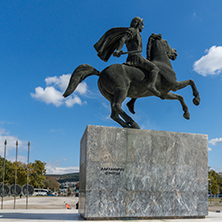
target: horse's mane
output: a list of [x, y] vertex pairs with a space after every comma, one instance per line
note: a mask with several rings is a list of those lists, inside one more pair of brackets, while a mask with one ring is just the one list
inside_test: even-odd
[[151, 34], [148, 40], [147, 49], [146, 48], [147, 59], [150, 60], [151, 58], [151, 51], [152, 45], [154, 41], [154, 40], [158, 39], [161, 40], [162, 39], [162, 35], [160, 34], [158, 35], [154, 33], [152, 34]]

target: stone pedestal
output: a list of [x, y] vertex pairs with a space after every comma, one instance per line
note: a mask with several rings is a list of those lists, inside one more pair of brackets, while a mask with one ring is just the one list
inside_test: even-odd
[[133, 218], [137, 219], [154, 218], [204, 218], [208, 213], [208, 136], [206, 135], [147, 130], [129, 129], [121, 128], [94, 126], [87, 126], [81, 141], [80, 166], [80, 187], [79, 210], [80, 215], [86, 219], [118, 219]]

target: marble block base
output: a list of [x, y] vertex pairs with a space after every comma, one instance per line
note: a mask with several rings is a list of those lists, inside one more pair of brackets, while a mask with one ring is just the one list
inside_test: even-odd
[[137, 219], [154, 218], [204, 218], [208, 213], [208, 139], [207, 135], [147, 130], [130, 129], [110, 127], [93, 126], [87, 126], [81, 141], [80, 164], [80, 187], [79, 210], [80, 215], [86, 219], [120, 219], [133, 218]]

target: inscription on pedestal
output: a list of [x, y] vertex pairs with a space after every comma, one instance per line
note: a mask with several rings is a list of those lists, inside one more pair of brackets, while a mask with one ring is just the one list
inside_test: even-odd
[[102, 167], [101, 170], [105, 175], [120, 175], [120, 173], [124, 171], [124, 168], [116, 168]]

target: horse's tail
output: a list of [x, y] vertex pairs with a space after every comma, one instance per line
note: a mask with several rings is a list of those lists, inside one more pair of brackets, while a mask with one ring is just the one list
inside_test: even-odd
[[100, 72], [91, 66], [87, 64], [83, 64], [79, 66], [73, 72], [71, 77], [67, 88], [64, 94], [62, 95], [65, 97], [69, 96], [77, 87], [83, 80], [89, 76], [94, 75], [100, 76], [99, 75]]

